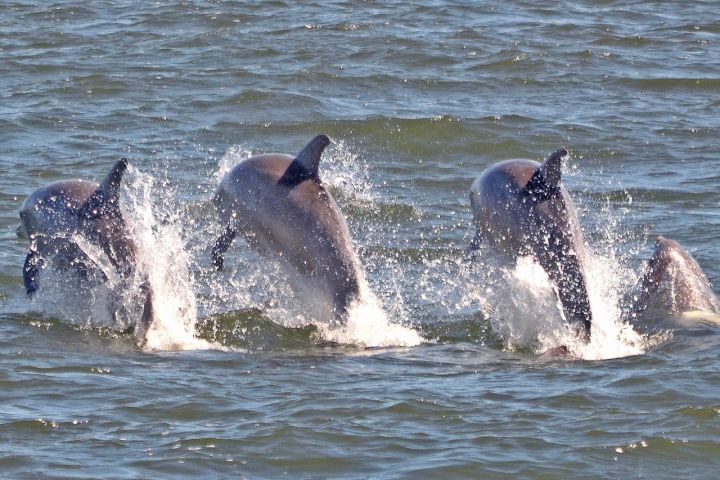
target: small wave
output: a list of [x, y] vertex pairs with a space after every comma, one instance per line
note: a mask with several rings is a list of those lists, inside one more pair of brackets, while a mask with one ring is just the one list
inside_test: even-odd
[[643, 90], [643, 91], [654, 90], [662, 91], [676, 89], [692, 89], [713, 90], [720, 89], [720, 79], [709, 77], [704, 77], [692, 78], [688, 77], [648, 78], [638, 78], [620, 77], [613, 80], [622, 85]]
[[707, 199], [707, 192], [695, 192], [687, 190], [672, 189], [656, 187], [652, 188], [634, 187], [603, 191], [585, 192], [584, 197], [602, 202], [632, 202], [636, 201], [658, 203], [668, 203], [682, 201], [686, 202], [689, 201], [701, 202]]
[[643, 47], [653, 42], [651, 40], [638, 35], [634, 36], [607, 36], [593, 41], [592, 45], [609, 46], [632, 47]]
[[257, 308], [250, 309], [212, 315], [197, 323], [197, 333], [199, 337], [213, 344], [217, 344], [237, 350], [251, 351], [267, 351], [300, 348], [305, 348], [315, 343], [314, 339], [318, 329], [312, 325], [300, 327], [285, 327], [273, 321]]

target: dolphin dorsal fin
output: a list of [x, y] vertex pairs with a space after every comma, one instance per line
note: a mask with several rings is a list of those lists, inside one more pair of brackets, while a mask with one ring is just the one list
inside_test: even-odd
[[128, 166], [128, 162], [126, 158], [121, 158], [113, 167], [105, 179], [83, 205], [78, 212], [82, 217], [89, 218], [95, 218], [101, 215], [105, 215], [119, 213], [119, 206], [118, 202], [119, 196], [119, 190], [122, 178]]
[[311, 140], [300, 152], [296, 157], [295, 161], [304, 168], [310, 178], [317, 178], [318, 174], [318, 168], [322, 152], [330, 144], [330, 139], [325, 135], [318, 135]]
[[561, 179], [562, 161], [568, 154], [567, 149], [561, 148], [551, 154], [547, 159], [536, 171], [523, 189], [525, 193], [532, 196], [540, 201], [544, 201], [555, 194], [559, 192], [559, 188]]
[[539, 169], [541, 172], [546, 184], [554, 187], [558, 186], [561, 179], [562, 161], [568, 154], [567, 150], [562, 147], [551, 154]]
[[322, 153], [331, 140], [325, 135], [321, 134], [313, 138], [299, 153], [280, 179], [278, 183], [282, 185], [290, 186], [294, 186], [303, 181], [312, 179], [317, 181], [318, 177], [318, 168]]

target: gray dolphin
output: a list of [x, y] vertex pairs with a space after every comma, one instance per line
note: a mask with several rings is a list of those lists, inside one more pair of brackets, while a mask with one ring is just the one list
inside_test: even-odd
[[[84, 251], [78, 242], [88, 242], [102, 251], [121, 280], [128, 280], [134, 271], [137, 250], [120, 210], [119, 201], [119, 187], [128, 164], [126, 159], [121, 159], [113, 167], [110, 173], [101, 184], [79, 179], [55, 182], [38, 189], [26, 199], [19, 213], [21, 222], [17, 235], [30, 241], [30, 245], [23, 269], [23, 278], [28, 297], [37, 292], [39, 275], [49, 260], [57, 270], [78, 275], [85, 280], [103, 282], [107, 280], [107, 274]], [[145, 300], [141, 324], [146, 329], [152, 318], [152, 296], [149, 287], [143, 284], [142, 288]]]
[[359, 297], [361, 274], [360, 264], [352, 243], [347, 224], [336, 203], [319, 178], [318, 168], [322, 153], [331, 140], [323, 134], [312, 139], [296, 157], [284, 154], [265, 154], [246, 159], [229, 171], [222, 180], [214, 198], [221, 222], [227, 227], [212, 249], [212, 259], [218, 270], [223, 268], [223, 256], [239, 232], [253, 248], [266, 257], [278, 259], [327, 296], [332, 312], [333, 319], [342, 319], [351, 303]]
[[591, 312], [586, 285], [583, 263], [585, 248], [578, 218], [568, 192], [560, 182], [562, 160], [567, 154], [566, 149], [558, 149], [542, 164], [529, 160], [508, 160], [490, 167], [475, 180], [469, 193], [477, 232], [470, 248], [475, 248], [484, 240], [492, 251], [500, 253], [513, 262], [520, 256], [531, 255], [538, 261], [554, 284], [566, 318], [570, 322], [581, 326], [580, 334], [585, 341], [589, 340], [591, 325]]
[[720, 311], [720, 302], [715, 294], [707, 277], [695, 259], [676, 241], [658, 235], [654, 252], [646, 267], [640, 283], [640, 294], [632, 309], [637, 316], [649, 311], [658, 314], [668, 313], [674, 317], [674, 326], [693, 323], [693, 318], [701, 318], [718, 323]]

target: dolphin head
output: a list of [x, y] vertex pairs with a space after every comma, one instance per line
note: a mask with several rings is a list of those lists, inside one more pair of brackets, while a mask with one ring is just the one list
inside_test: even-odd
[[659, 235], [656, 240], [654, 253], [648, 263], [640, 284], [640, 294], [633, 308], [634, 313], [639, 314], [647, 310], [664, 310], [676, 315], [694, 311], [700, 311], [712, 313], [720, 313], [720, 302], [716, 296], [706, 275], [695, 259], [677, 242]]

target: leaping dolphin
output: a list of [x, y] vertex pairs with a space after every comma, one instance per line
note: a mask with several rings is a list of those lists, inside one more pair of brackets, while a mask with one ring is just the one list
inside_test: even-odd
[[342, 320], [352, 302], [358, 299], [362, 274], [360, 264], [352, 243], [346, 221], [333, 198], [320, 179], [318, 169], [322, 153], [330, 141], [326, 135], [318, 135], [307, 144], [296, 157], [284, 154], [265, 154], [246, 159], [229, 171], [222, 180], [213, 200], [225, 229], [212, 250], [212, 259], [218, 270], [223, 268], [223, 256], [239, 232], [252, 247], [264, 256], [275, 259], [299, 274], [301, 281], [307, 282], [324, 295], [330, 306], [332, 320]]
[[520, 256], [532, 255], [546, 272], [553, 283], [567, 321], [580, 326], [580, 336], [586, 341], [590, 339], [591, 323], [591, 310], [587, 291], [584, 267], [585, 247], [579, 221], [570, 196], [561, 182], [562, 159], [567, 155], [566, 149], [559, 149], [550, 155], [544, 163], [527, 160], [508, 160], [490, 167], [475, 180], [469, 193], [477, 232], [471, 247], [476, 247], [481, 242], [485, 241], [493, 252], [500, 253], [513, 262]]
[[[50, 262], [59, 271], [78, 275], [85, 280], [106, 282], [109, 274], [115, 274], [123, 281], [127, 281], [134, 274], [137, 248], [131, 236], [120, 209], [119, 200], [119, 188], [128, 163], [126, 158], [117, 162], [101, 184], [79, 179], [55, 182], [38, 189], [26, 199], [19, 213], [21, 221], [17, 236], [28, 239], [30, 243], [23, 269], [23, 279], [28, 296], [33, 296], [38, 289], [41, 270]], [[97, 262], [89, 257], [81, 246], [81, 242], [87, 242], [104, 253], [114, 272], [104, 271]], [[152, 296], [149, 287], [144, 285], [140, 288], [145, 297], [140, 326], [146, 329], [152, 319]]]

